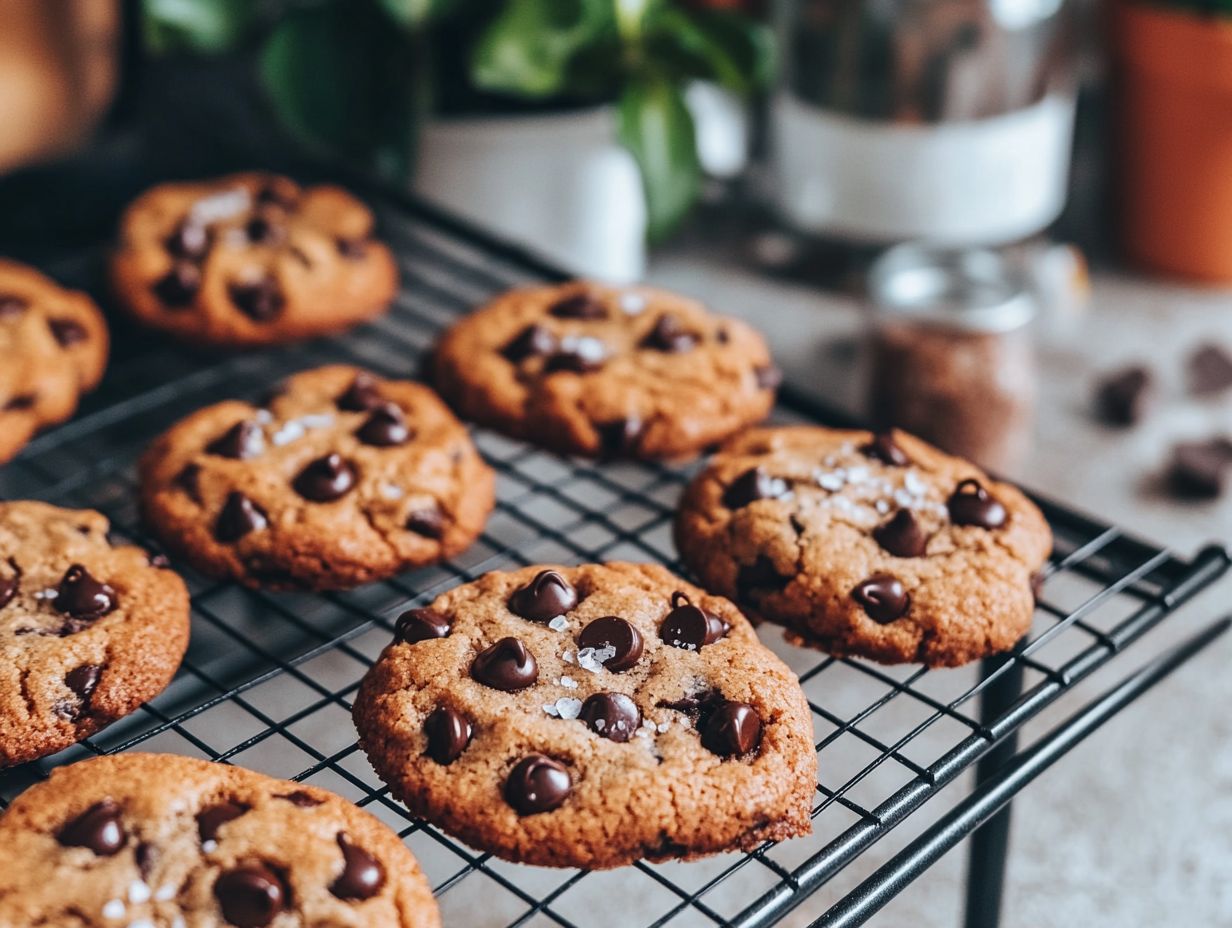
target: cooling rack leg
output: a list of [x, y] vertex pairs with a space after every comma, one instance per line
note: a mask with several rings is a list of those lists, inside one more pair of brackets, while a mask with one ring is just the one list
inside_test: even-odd
[[[1011, 819], [1011, 804], [1007, 805], [976, 832], [969, 843], [965, 928], [995, 928], [999, 924], [1007, 862]], [[980, 710], [981, 723], [987, 724], [1007, 710], [1021, 694], [1023, 682], [1023, 665], [1015, 661], [981, 693]], [[1016, 731], [981, 758], [976, 771], [977, 785], [987, 781], [1018, 752], [1018, 736]], [[984, 661], [981, 670], [985, 676], [994, 671], [1005, 658], [991, 658]]]

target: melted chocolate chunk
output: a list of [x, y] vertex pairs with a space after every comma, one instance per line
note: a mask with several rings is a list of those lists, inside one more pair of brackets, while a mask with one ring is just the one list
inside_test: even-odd
[[29, 303], [26, 298], [10, 293], [0, 293], [0, 321], [11, 319], [23, 314], [28, 307]]
[[609, 354], [607, 347], [600, 339], [590, 336], [575, 336], [562, 339], [558, 350], [547, 358], [544, 368], [545, 373], [559, 372], [588, 373], [601, 369], [607, 361]]
[[232, 459], [247, 460], [260, 456], [265, 451], [265, 440], [263, 431], [257, 423], [245, 419], [236, 423], [219, 437], [206, 446], [207, 453]]
[[169, 308], [176, 309], [186, 307], [192, 303], [201, 286], [202, 276], [200, 268], [196, 265], [186, 261], [177, 261], [172, 266], [169, 272], [153, 284], [153, 292], [160, 302]]
[[119, 602], [116, 591], [108, 584], [93, 577], [84, 566], [75, 563], [67, 570], [60, 583], [54, 603], [57, 610], [73, 619], [84, 620], [92, 622], [114, 610]]
[[176, 257], [198, 261], [205, 256], [210, 246], [210, 234], [207, 226], [186, 217], [176, 227], [164, 242], [167, 251]]
[[449, 618], [429, 608], [416, 608], [404, 612], [397, 620], [395, 626], [395, 640], [402, 643], [412, 643], [446, 637], [450, 633], [451, 625]]
[[435, 540], [441, 539], [445, 531], [445, 514], [434, 500], [432, 503], [412, 510], [408, 515], [405, 525], [406, 529], [421, 536]]
[[448, 765], [458, 758], [468, 745], [473, 734], [473, 724], [463, 715], [450, 707], [440, 706], [427, 717], [424, 724], [424, 731], [427, 741], [426, 754], [438, 764]]
[[627, 743], [642, 724], [641, 714], [635, 702], [626, 694], [602, 692], [594, 694], [587, 698], [583, 704], [578, 717], [592, 731], [602, 737], [618, 743]]
[[27, 410], [33, 407], [38, 399], [36, 393], [26, 393], [14, 396], [7, 401], [2, 408], [6, 411], [20, 411]]
[[257, 322], [269, 322], [278, 317], [284, 308], [285, 301], [277, 281], [272, 277], [268, 276], [252, 282], [229, 284], [228, 292], [232, 302], [240, 312]]
[[583, 292], [565, 297], [553, 305], [548, 311], [550, 315], [561, 318], [588, 320], [602, 319], [607, 317], [607, 308], [599, 298], [591, 294]]
[[109, 857], [119, 852], [127, 843], [127, 834], [122, 824], [122, 812], [118, 804], [109, 799], [103, 799], [67, 823], [57, 835], [58, 842], [63, 846], [87, 848], [98, 856]]
[[634, 416], [595, 425], [599, 437], [601, 457], [605, 459], [623, 458], [635, 455], [642, 428], [642, 421]]
[[758, 500], [779, 498], [786, 495], [789, 491], [788, 483], [782, 479], [768, 474], [758, 466], [743, 473], [728, 486], [722, 497], [723, 505], [730, 509], [738, 509]]
[[380, 393], [376, 379], [366, 372], [360, 371], [356, 376], [350, 387], [336, 399], [336, 405], [340, 410], [349, 411], [371, 411], [388, 403]]
[[272, 923], [277, 916], [285, 910], [289, 901], [289, 892], [280, 876], [265, 864], [253, 863], [224, 872], [217, 879], [214, 886], [214, 893], [225, 919], [237, 928], [265, 928]]
[[351, 901], [368, 899], [380, 892], [386, 881], [386, 874], [383, 865], [369, 852], [351, 843], [345, 833], [339, 833], [336, 838], [343, 855], [343, 871], [330, 887], [331, 894], [341, 899]]
[[883, 549], [895, 557], [912, 558], [924, 555], [927, 545], [928, 537], [910, 509], [900, 509], [890, 519], [873, 530], [873, 537]]
[[230, 801], [223, 801], [202, 809], [196, 816], [199, 835], [201, 842], [216, 841], [220, 830], [223, 825], [240, 817], [250, 811], [250, 806]]
[[533, 324], [526, 327], [506, 345], [502, 352], [505, 358], [516, 364], [533, 357], [547, 357], [556, 351], [558, 342], [552, 332], [545, 327], [537, 324]]
[[143, 880], [148, 881], [160, 855], [156, 847], [148, 842], [143, 842], [138, 844], [134, 852], [135, 860], [140, 874]]
[[253, 216], [245, 225], [245, 233], [250, 242], [254, 244], [268, 246], [276, 246], [282, 244], [287, 238], [287, 228], [270, 213]]
[[903, 616], [909, 610], [910, 598], [901, 582], [895, 577], [885, 574], [877, 574], [863, 581], [852, 590], [852, 596], [872, 620], [880, 624], [888, 624]]
[[88, 341], [88, 333], [85, 327], [75, 320], [66, 318], [54, 318], [48, 320], [49, 327], [54, 338], [61, 347], [66, 348]]
[[376, 447], [390, 447], [403, 444], [411, 438], [411, 430], [407, 424], [404, 412], [397, 404], [391, 402], [382, 404], [373, 410], [368, 418], [355, 434], [362, 443]]
[[635, 626], [623, 618], [615, 616], [606, 616], [592, 621], [582, 631], [578, 637], [577, 642], [580, 648], [591, 648], [597, 650], [610, 648], [615, 651], [614, 655], [601, 662], [608, 671], [622, 672], [635, 666], [643, 654], [644, 644], [642, 636]]
[[278, 798], [287, 801], [300, 808], [312, 808], [322, 805], [324, 801], [303, 790], [297, 790], [293, 792], [276, 796]]
[[688, 650], [697, 650], [706, 645], [712, 644], [724, 636], [731, 627], [719, 617], [691, 603], [690, 598], [681, 591], [675, 591], [671, 598], [672, 608], [660, 626], [660, 639], [671, 646]]
[[222, 543], [232, 543], [255, 531], [263, 530], [268, 524], [268, 519], [263, 509], [239, 491], [231, 491], [215, 523], [215, 539]]
[[680, 353], [692, 350], [700, 341], [700, 336], [686, 329], [675, 315], [664, 314], [659, 316], [651, 330], [641, 342], [641, 347], [669, 353]]
[[760, 742], [762, 731], [761, 721], [753, 707], [745, 703], [725, 700], [710, 712], [701, 729], [701, 742], [710, 752], [723, 757], [735, 757], [749, 754], [757, 748]]
[[182, 489], [195, 501], [199, 503], [200, 499], [199, 479], [202, 467], [194, 463], [188, 463], [174, 479], [174, 483]]
[[986, 489], [975, 479], [968, 478], [960, 482], [948, 501], [947, 506], [951, 519], [956, 525], [977, 527], [987, 529], [995, 529], [1004, 525], [1008, 516], [1002, 504], [988, 493]]
[[909, 464], [910, 460], [906, 454], [898, 445], [895, 440], [892, 432], [880, 432], [875, 434], [871, 441], [860, 449], [862, 454], [880, 461], [886, 465], [903, 467]]
[[540, 754], [533, 754], [524, 758], [515, 765], [506, 782], [504, 794], [507, 802], [522, 816], [526, 816], [550, 811], [557, 808], [565, 802], [572, 788], [572, 778], [567, 768], [558, 761]]
[[533, 621], [545, 623], [577, 606], [579, 599], [575, 588], [557, 571], [545, 570], [537, 574], [529, 584], [514, 591], [508, 601], [508, 607], [514, 614]]
[[65, 676], [65, 685], [80, 699], [80, 710], [73, 715], [78, 715], [89, 708], [90, 700], [100, 681], [102, 673], [102, 667], [94, 664], [87, 664], [76, 667]]
[[292, 486], [299, 495], [313, 502], [329, 502], [337, 500], [349, 492], [355, 487], [357, 480], [355, 468], [339, 454], [334, 452], [310, 462], [293, 481]]
[[765, 555], [758, 555], [753, 564], [739, 566], [737, 578], [738, 596], [742, 598], [782, 590], [791, 582], [791, 577], [779, 574], [772, 560]]
[[477, 682], [489, 687], [508, 692], [524, 689], [534, 684], [538, 677], [538, 665], [533, 655], [519, 639], [512, 637], [505, 637], [480, 652], [472, 662], [471, 675]]

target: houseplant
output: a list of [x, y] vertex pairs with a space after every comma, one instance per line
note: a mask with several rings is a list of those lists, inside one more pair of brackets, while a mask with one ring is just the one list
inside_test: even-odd
[[722, 0], [277, 0], [263, 4], [241, 0], [143, 0], [146, 45], [155, 53], [214, 53], [251, 49], [265, 95], [283, 125], [302, 141], [363, 164], [393, 179], [412, 178], [418, 144], [441, 120], [521, 120], [608, 112], [618, 144], [632, 156], [644, 196], [646, 233], [653, 242], [670, 233], [697, 199], [702, 175], [695, 124], [685, 96], [692, 82], [709, 81], [740, 95], [763, 86], [770, 71], [771, 45], [767, 28], [745, 3]]
[[1117, 153], [1120, 177], [1121, 235], [1129, 258], [1149, 268], [1202, 281], [1232, 282], [1232, 5], [1225, 0], [1166, 0], [1156, 3], [1122, 0], [1114, 10], [1115, 46], [1118, 68]]

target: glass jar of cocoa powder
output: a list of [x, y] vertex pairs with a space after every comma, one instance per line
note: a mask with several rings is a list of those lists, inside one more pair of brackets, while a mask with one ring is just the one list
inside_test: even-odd
[[869, 413], [878, 426], [901, 428], [994, 471], [1013, 471], [1030, 445], [1034, 419], [1036, 387], [1035, 348], [1031, 324], [1037, 314], [1037, 303], [1022, 273], [1000, 254], [990, 250], [953, 250], [910, 244], [892, 248], [874, 263], [869, 275], [870, 335]]

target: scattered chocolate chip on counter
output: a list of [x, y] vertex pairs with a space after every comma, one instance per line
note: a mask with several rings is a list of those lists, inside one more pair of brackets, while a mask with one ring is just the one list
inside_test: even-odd
[[1136, 365], [1121, 369], [1102, 378], [1097, 385], [1095, 396], [1095, 411], [1101, 420], [1111, 425], [1128, 426], [1136, 424], [1143, 419], [1154, 398], [1154, 377], [1145, 366]]
[[1232, 386], [1232, 354], [1219, 345], [1208, 343], [1197, 348], [1189, 357], [1187, 363], [1187, 373], [1189, 389], [1192, 394], [1203, 396], [1222, 392]]
[[1168, 473], [1168, 486], [1174, 495], [1187, 499], [1212, 499], [1222, 495], [1229, 471], [1232, 470], [1232, 438], [1222, 436], [1200, 441], [1183, 442], [1174, 447]]

